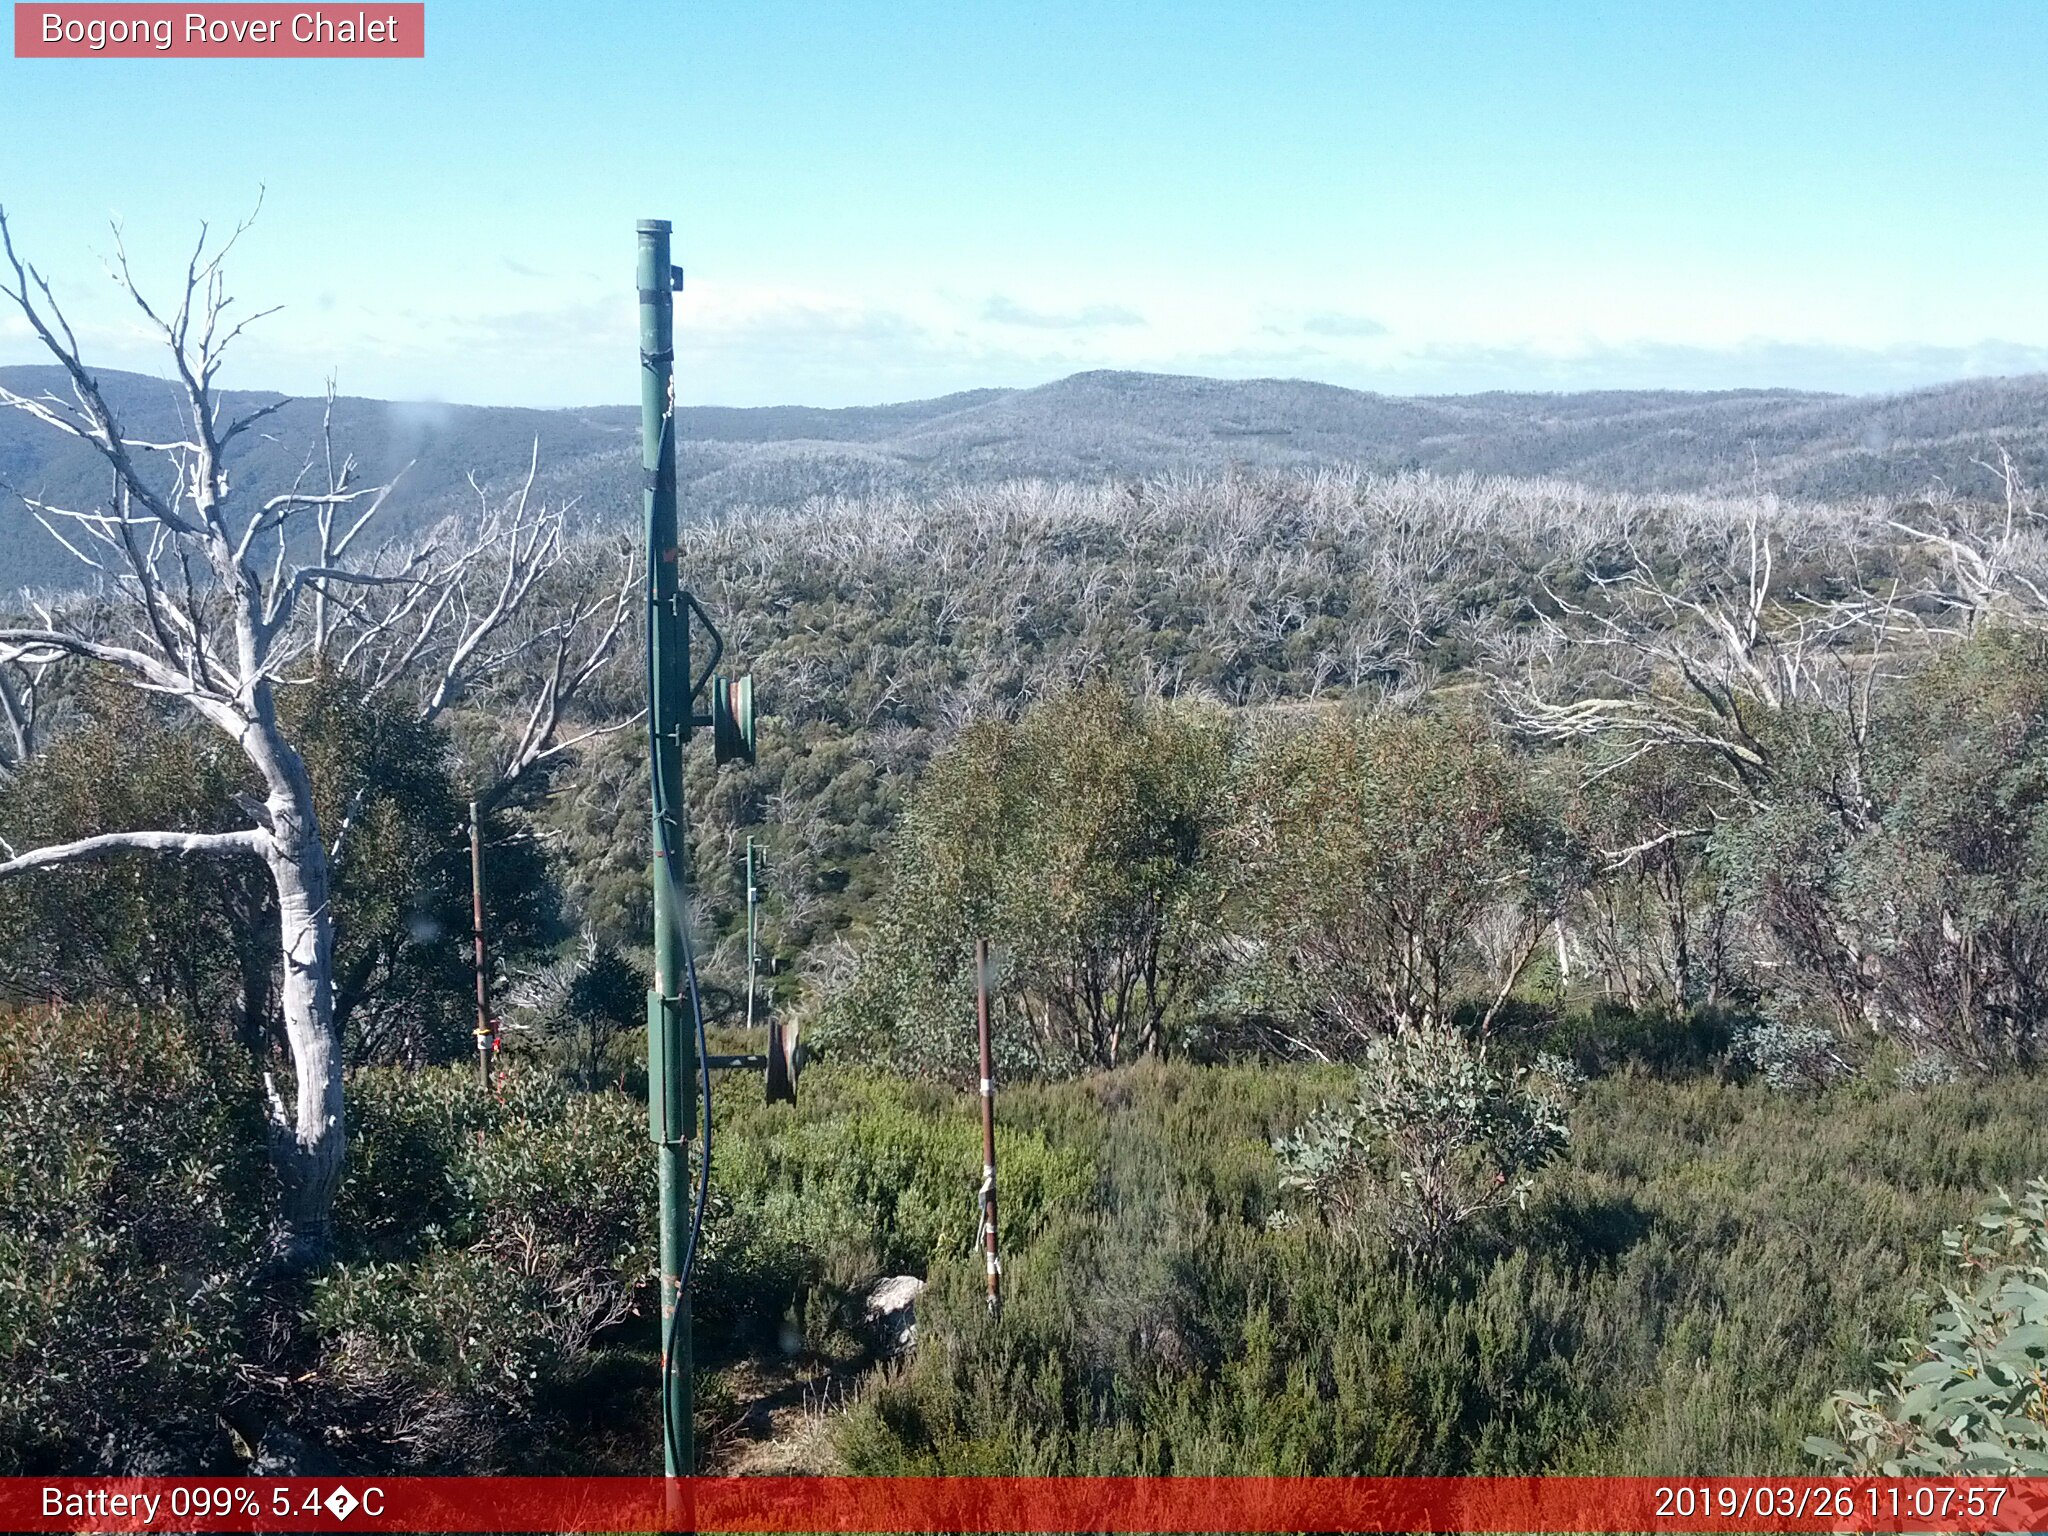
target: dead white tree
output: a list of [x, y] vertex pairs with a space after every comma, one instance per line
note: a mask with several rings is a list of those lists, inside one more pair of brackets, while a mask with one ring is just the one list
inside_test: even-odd
[[[1661, 575], [1638, 553], [1619, 575], [1594, 577], [1588, 599], [1574, 602], [1546, 586], [1552, 612], [1539, 615], [1539, 635], [1519, 637], [1500, 692], [1509, 722], [1529, 738], [1558, 742], [1599, 740], [1621, 749], [1608, 768], [1657, 749], [1693, 749], [1725, 770], [1714, 779], [1732, 806], [1755, 806], [1771, 769], [1771, 720], [1798, 704], [1837, 715], [1851, 750], [1847, 761], [1848, 813], [1853, 821], [1868, 810], [1860, 770], [1877, 690], [1934, 647], [1992, 623], [2033, 628], [2048, 626], [2048, 543], [2033, 496], [2009, 454], [2000, 449], [1997, 463], [1979, 462], [2003, 487], [2002, 507], [1930, 505], [1917, 520], [1892, 515], [1870, 530], [1902, 536], [1894, 552], [1905, 573], [1876, 582], [1860, 573], [1854, 549], [1822, 563], [1835, 569], [1837, 588], [1830, 596], [1786, 589], [1780, 570], [1801, 526], [1793, 518], [1766, 519], [1763, 505], [1753, 502], [1741, 524], [1723, 524], [1720, 549], [1688, 552], [1685, 577]], [[1569, 678], [1538, 662], [1589, 656], [1602, 662]], [[1643, 850], [1623, 849], [1611, 854], [1618, 865]]]
[[[1826, 594], [1787, 590], [1787, 543], [1801, 536], [1788, 520], [1773, 529], [1754, 503], [1743, 520], [1683, 541], [1673, 574], [1663, 574], [1639, 554], [1617, 575], [1594, 577], [1584, 601], [1546, 591], [1553, 609], [1519, 673], [1498, 685], [1509, 722], [1527, 738], [1592, 748], [1581, 759], [1587, 788], [1658, 754], [1676, 754], [1686, 788], [1674, 800], [1657, 772], [1628, 792], [1619, 818], [1587, 830], [1605, 874], [1634, 884], [1597, 880], [1580, 898], [1587, 941], [1624, 947], [1620, 904], [1648, 898], [1663, 906], [1669, 940], [1680, 951], [1689, 948], [1685, 866], [1723, 821], [1744, 821], [1778, 803], [1786, 771], [1811, 772], [1815, 745], [1831, 753], [1825, 804], [1844, 837], [1870, 832], [1882, 812], [1871, 761], [1879, 695], [1941, 634], [1961, 631], [1929, 619], [1984, 606], [1967, 586], [1960, 595], [1929, 585], [1862, 579], [1849, 561], [1818, 561], [1812, 546], [1791, 553], [1830, 572]], [[1866, 934], [1804, 885], [1773, 925], [1799, 934], [1797, 969], [1824, 976], [1842, 1028], [1868, 1011], [1875, 962]], [[1673, 953], [1671, 977], [1682, 988], [1688, 966]], [[1903, 524], [1891, 525], [1923, 545], [1937, 542]], [[1636, 988], [1622, 965], [1623, 991]]]
[[1919, 606], [1932, 615], [1926, 626], [1935, 633], [1966, 635], [1993, 621], [2034, 629], [2048, 625], [2048, 550], [2035, 497], [2009, 452], [2000, 444], [1995, 465], [1986, 460], [1973, 461], [2000, 483], [2002, 505], [1988, 508], [1944, 496], [1930, 497], [1921, 521], [1893, 518], [1888, 525], [1917, 545], [1933, 561], [1934, 570], [1918, 592]]
[[1597, 655], [1602, 663], [1563, 690], [1528, 664], [1500, 687], [1505, 712], [1513, 727], [1531, 739], [1559, 742], [1603, 740], [1623, 749], [1608, 768], [1659, 749], [1692, 749], [1722, 767], [1713, 781], [1736, 804], [1754, 804], [1771, 770], [1770, 719], [1800, 702], [1841, 710], [1857, 747], [1868, 733], [1870, 697], [1902, 628], [1896, 589], [1821, 601], [1781, 590], [1776, 575], [1780, 549], [1754, 506], [1739, 533], [1731, 532], [1722, 561], [1693, 586], [1662, 578], [1640, 556], [1620, 575], [1593, 577], [1597, 602], [1578, 602], [1544, 588], [1555, 613], [1539, 616], [1554, 656]]
[[501, 708], [510, 679], [539, 680], [493, 794], [573, 744], [563, 733], [578, 692], [611, 662], [631, 608], [632, 570], [568, 593], [559, 580], [568, 554], [563, 510], [531, 505], [532, 472], [511, 498], [405, 549], [371, 549], [373, 522], [391, 487], [355, 484], [355, 464], [326, 457], [325, 484], [251, 498], [234, 485], [229, 450], [283, 401], [231, 414], [215, 385], [227, 349], [257, 316], [233, 320], [222, 265], [249, 223], [217, 244], [203, 227], [172, 309], [151, 304], [135, 281], [117, 236], [112, 276], [168, 350], [182, 421], [172, 437], [155, 441], [129, 431], [106, 398], [46, 277], [20, 256], [0, 208], [1, 290], [62, 370], [69, 389], [28, 396], [0, 387], [1, 403], [86, 446], [102, 460], [110, 489], [105, 505], [75, 508], [23, 497], [49, 532], [98, 575], [101, 601], [76, 609], [42, 606], [27, 622], [0, 626], [0, 666], [34, 670], [65, 660], [103, 667], [139, 690], [176, 702], [238, 744], [262, 792], [237, 798], [251, 825], [219, 834], [117, 829], [60, 845], [4, 853], [0, 877], [106, 855], [137, 852], [262, 859], [273, 883], [280, 922], [278, 1000], [293, 1082], [291, 1102], [264, 1071], [272, 1160], [281, 1185], [280, 1254], [289, 1265], [316, 1264], [327, 1252], [329, 1215], [345, 1156], [341, 1046], [334, 1015], [332, 882], [353, 808], [332, 828], [321, 827], [307, 765], [278, 717], [277, 691], [325, 667], [358, 679], [365, 695], [410, 688], [424, 718], [437, 718], [486, 679]]
[[36, 749], [42, 716], [42, 704], [45, 676], [49, 669], [47, 664], [10, 661], [0, 665], [0, 719], [4, 719], [6, 734], [0, 741], [0, 767], [11, 768], [31, 757]]

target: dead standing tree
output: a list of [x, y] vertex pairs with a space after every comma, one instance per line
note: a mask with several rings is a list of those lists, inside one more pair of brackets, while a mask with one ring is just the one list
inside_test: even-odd
[[437, 718], [482, 681], [503, 693], [508, 678], [539, 676], [517, 743], [501, 763], [490, 797], [573, 744], [562, 732], [578, 691], [610, 663], [630, 611], [631, 570], [594, 598], [553, 581], [566, 559], [562, 510], [530, 507], [531, 471], [519, 493], [471, 523], [445, 526], [411, 549], [356, 553], [390, 488], [353, 485], [354, 464], [328, 469], [324, 491], [299, 486], [259, 500], [240, 493], [230, 477], [229, 449], [283, 401], [231, 415], [214, 386], [227, 349], [254, 318], [231, 322], [221, 266], [247, 224], [215, 248], [203, 228], [174, 310], [161, 310], [142, 295], [118, 246], [112, 275], [168, 348], [182, 419], [177, 436], [157, 442], [126, 431], [82, 357], [78, 339], [44, 276], [19, 255], [0, 209], [1, 289], [66, 376], [70, 395], [0, 392], [0, 402], [91, 448], [109, 475], [109, 505], [72, 509], [25, 497], [33, 516], [98, 575], [105, 600], [90, 610], [39, 609], [33, 623], [0, 626], [0, 665], [33, 670], [63, 660], [100, 666], [138, 689], [178, 703], [237, 743], [262, 792], [236, 798], [250, 826], [220, 833], [120, 830], [27, 851], [4, 850], [0, 876], [132, 851], [261, 859], [273, 882], [280, 924], [278, 1004], [294, 1085], [290, 1104], [265, 1071], [271, 1158], [281, 1186], [280, 1254], [295, 1267], [320, 1262], [345, 1153], [341, 1044], [334, 1013], [332, 879], [345, 850], [350, 808], [336, 827], [322, 828], [306, 763], [278, 719], [277, 690], [324, 667], [356, 679], [365, 694], [414, 688], [423, 719]]
[[[1798, 527], [1788, 519], [1772, 529], [1754, 504], [1744, 519], [1690, 540], [1689, 577], [1663, 576], [1630, 543], [1631, 564], [1617, 576], [1593, 576], [1588, 601], [1573, 601], [1546, 589], [1556, 614], [1542, 617], [1548, 645], [1555, 656], [1592, 655], [1602, 664], [1576, 677], [1543, 676], [1533, 664], [1500, 686], [1506, 715], [1529, 740], [1586, 745], [1586, 784], [1623, 774], [1652, 754], [1670, 754], [1680, 779], [1659, 778], [1655, 765], [1631, 795], [1636, 813], [1596, 835], [1594, 852], [1608, 875], [1657, 876], [1653, 883], [1675, 942], [1691, 922], [1680, 863], [1687, 850], [1703, 850], [1717, 825], [1766, 813], [1783, 788], [1782, 777], [1812, 748], [1827, 755], [1826, 811], [1845, 839], [1868, 833], [1880, 815], [1871, 766], [1873, 699], [1931, 636], [1923, 613], [1939, 595], [1853, 579], [1835, 596], [1788, 590], [1779, 570]], [[1798, 933], [1799, 965], [1827, 978], [1829, 1000], [1844, 1030], [1867, 1011], [1874, 962], [1864, 935], [1802, 879], [1783, 886], [1793, 894], [1766, 925]], [[1596, 928], [1606, 914], [1592, 895], [1588, 917]], [[1680, 786], [1674, 794], [1648, 792], [1656, 783]]]
[[[1758, 806], [1773, 767], [1773, 721], [1800, 705], [1834, 715], [1849, 751], [1843, 814], [1858, 826], [1872, 813], [1862, 765], [1875, 693], [1933, 644], [1970, 633], [1989, 620], [2037, 629], [2048, 624], [2048, 560], [2031, 499], [2008, 455], [1984, 467], [2004, 485], [2003, 515], [1964, 517], [1927, 526], [1894, 518], [1883, 525], [1903, 538], [1898, 556], [1919, 555], [1919, 571], [1877, 583], [1844, 568], [1845, 588], [1831, 597], [1787, 589], [1778, 569], [1800, 525], [1787, 517], [1768, 527], [1758, 506], [1697, 562], [1704, 576], [1689, 583], [1660, 576], [1630, 542], [1631, 565], [1618, 575], [1593, 577], [1591, 598], [1579, 603], [1546, 588], [1553, 614], [1541, 614], [1539, 648], [1566, 657], [1582, 649], [1612, 661], [1572, 684], [1541, 676], [1530, 658], [1500, 688], [1506, 717], [1527, 738], [1551, 742], [1602, 741], [1619, 750], [1606, 769], [1657, 750], [1690, 750], [1719, 766], [1712, 780], [1730, 808]], [[1608, 850], [1618, 864], [1646, 848]], [[1704, 826], [1668, 836], [1705, 835]]]
[[[1711, 782], [1732, 804], [1755, 804], [1772, 769], [1770, 721], [1801, 702], [1841, 712], [1859, 749], [1868, 733], [1870, 697], [1901, 629], [1895, 592], [1822, 601], [1783, 591], [1775, 576], [1780, 550], [1754, 507], [1739, 534], [1733, 530], [1705, 580], [1690, 588], [1659, 577], [1639, 553], [1621, 575], [1592, 578], [1598, 602], [1575, 602], [1545, 588], [1555, 615], [1538, 615], [1552, 649], [1567, 656], [1580, 647], [1608, 659], [1568, 697], [1529, 666], [1501, 687], [1506, 718], [1526, 737], [1553, 742], [1603, 740], [1621, 748], [1617, 764], [1657, 750], [1691, 750], [1719, 767]], [[1607, 850], [1617, 864], [1648, 850]]]

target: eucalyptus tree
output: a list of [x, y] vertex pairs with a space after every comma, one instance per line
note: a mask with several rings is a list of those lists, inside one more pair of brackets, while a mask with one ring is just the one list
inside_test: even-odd
[[1845, 548], [1823, 520], [1760, 498], [1695, 522], [1675, 559], [1626, 539], [1573, 571], [1574, 589], [1547, 582], [1523, 668], [1496, 683], [1512, 723], [1529, 739], [1581, 747], [1588, 801], [1600, 809], [1586, 835], [1611, 881], [1594, 886], [1583, 931], [1593, 938], [1627, 888], [1661, 887], [1676, 984], [1695, 972], [1684, 889], [1708, 852], [1722, 902], [1764, 946], [1752, 978], [1767, 1012], [1820, 1015], [1840, 1033], [1887, 1032], [1985, 1064], [2031, 1054], [2040, 944], [2028, 845], [2039, 795], [2027, 762], [2038, 723], [2039, 632], [2048, 628], [2048, 540], [2031, 492], [2001, 455], [2002, 504], [1969, 504], [1941, 495], [1863, 517], [1858, 538]]
[[29, 395], [0, 387], [0, 402], [96, 454], [110, 490], [99, 506], [62, 506], [23, 494], [29, 512], [90, 570], [100, 590], [91, 602], [37, 605], [24, 620], [0, 625], [0, 665], [29, 676], [58, 662], [84, 664], [177, 706], [234, 743], [255, 788], [233, 794], [239, 827], [204, 832], [122, 827], [48, 846], [0, 849], [0, 877], [127, 853], [259, 861], [275, 892], [279, 1011], [290, 1064], [290, 1097], [263, 1071], [271, 1157], [281, 1185], [280, 1253], [291, 1266], [318, 1262], [327, 1251], [329, 1215], [345, 1157], [342, 1064], [334, 985], [335, 878], [364, 789], [342, 798], [331, 824], [323, 824], [306, 758], [280, 714], [278, 692], [328, 674], [346, 678], [362, 696], [407, 699], [424, 723], [444, 719], [467, 698], [516, 720], [483, 798], [494, 800], [602, 725], [575, 727], [579, 696], [613, 661], [632, 607], [631, 553], [614, 546], [606, 582], [564, 581], [568, 509], [533, 502], [533, 465], [519, 489], [403, 548], [377, 541], [375, 519], [394, 485], [365, 485], [323, 432], [297, 483], [267, 496], [251, 493], [234, 475], [237, 446], [284, 401], [231, 411], [216, 382], [229, 348], [260, 314], [237, 319], [222, 267], [248, 223], [218, 243], [203, 229], [170, 306], [152, 303], [135, 280], [117, 234], [112, 276], [166, 350], [181, 421], [173, 437], [141, 437], [111, 407], [47, 278], [21, 255], [0, 209], [0, 289], [62, 372], [63, 389]]
[[956, 1026], [974, 992], [973, 941], [986, 936], [997, 952], [991, 992], [1005, 1024], [1000, 1045], [1021, 1054], [1007, 1065], [1045, 1070], [1112, 1066], [1171, 1050], [1178, 1027], [1197, 1017], [1218, 976], [1227, 875], [1218, 858], [1229, 813], [1228, 782], [1233, 736], [1228, 716], [1214, 707], [1136, 698], [1100, 679], [1041, 699], [1015, 722], [985, 721], [968, 728], [924, 775], [894, 847], [888, 889], [858, 973], [837, 1004], [837, 1028], [913, 1070], [942, 1076], [971, 1070], [971, 1042]]
[[1239, 780], [1233, 843], [1241, 871], [1247, 974], [1265, 1009], [1295, 1033], [1275, 1032], [1297, 1051], [1324, 1059], [1352, 1057], [1389, 1031], [1447, 1029], [1462, 1003], [1480, 1001], [1479, 1032], [1488, 1031], [1553, 927], [1559, 877], [1556, 832], [1530, 792], [1523, 773], [1476, 720], [1438, 715], [1322, 709], [1268, 720], [1256, 732]]

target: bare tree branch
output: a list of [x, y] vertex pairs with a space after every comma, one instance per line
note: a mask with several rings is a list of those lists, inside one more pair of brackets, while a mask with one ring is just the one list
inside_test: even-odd
[[0, 860], [0, 878], [51, 865], [82, 861], [120, 852], [143, 851], [191, 855], [251, 854], [263, 852], [268, 838], [262, 831], [250, 830], [230, 833], [186, 833], [143, 831], [102, 834], [67, 843], [48, 846]]

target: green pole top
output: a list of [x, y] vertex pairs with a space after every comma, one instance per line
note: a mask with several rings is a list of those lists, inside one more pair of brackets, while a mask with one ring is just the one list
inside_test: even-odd
[[637, 230], [641, 233], [669, 233], [673, 230], [671, 221], [664, 219], [643, 219], [637, 222]]

